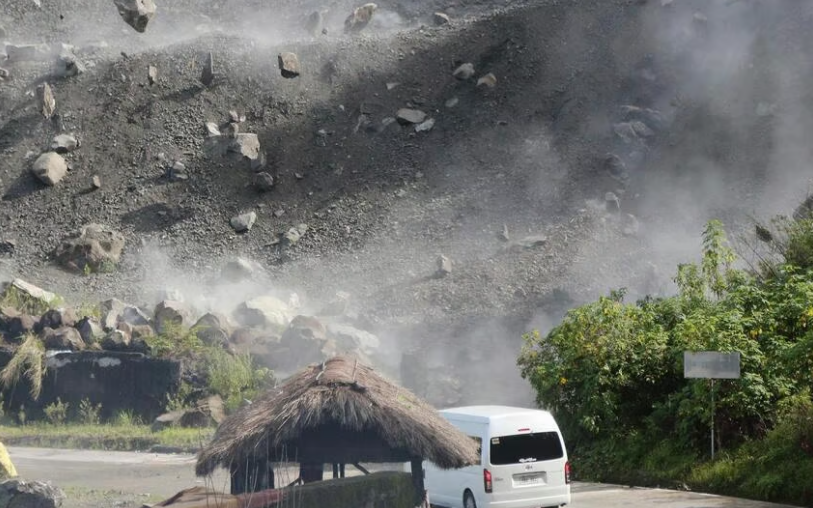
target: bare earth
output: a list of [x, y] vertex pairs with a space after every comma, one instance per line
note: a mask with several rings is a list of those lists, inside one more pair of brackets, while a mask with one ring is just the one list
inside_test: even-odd
[[[195, 478], [193, 471], [194, 456], [122, 452], [109, 452], [10, 447], [9, 452], [20, 475], [28, 479], [47, 480], [63, 488], [68, 496], [63, 508], [129, 508], [159, 501], [185, 488], [206, 483], [224, 491], [228, 481], [223, 473], [204, 479]], [[782, 505], [688, 492], [654, 489], [643, 489], [576, 482], [573, 487], [573, 508], [622, 508], [659, 506], [663, 508], [716, 508], [731, 507], [754, 508], [780, 508], [788, 505]]]

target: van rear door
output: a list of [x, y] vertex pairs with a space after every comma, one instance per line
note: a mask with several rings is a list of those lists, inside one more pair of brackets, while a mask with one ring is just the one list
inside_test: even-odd
[[497, 502], [507, 502], [561, 496], [570, 491], [565, 476], [566, 451], [559, 431], [550, 431], [530, 432], [492, 437], [490, 441], [489, 460], [492, 469], [493, 485], [493, 500]]

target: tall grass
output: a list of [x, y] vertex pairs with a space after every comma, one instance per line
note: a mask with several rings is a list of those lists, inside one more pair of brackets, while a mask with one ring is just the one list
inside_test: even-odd
[[7, 365], [0, 373], [0, 385], [6, 389], [10, 389], [23, 379], [28, 379], [31, 397], [36, 400], [40, 396], [45, 369], [44, 357], [45, 353], [45, 348], [41, 340], [35, 334], [28, 334]]

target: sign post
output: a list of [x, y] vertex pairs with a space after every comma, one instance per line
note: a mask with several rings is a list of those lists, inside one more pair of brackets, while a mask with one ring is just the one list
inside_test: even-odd
[[715, 431], [714, 420], [715, 412], [714, 379], [736, 379], [740, 377], [740, 352], [730, 352], [726, 353], [709, 351], [701, 352], [684, 351], [684, 378], [694, 378], [709, 379], [711, 386], [711, 459], [714, 460], [715, 450]]

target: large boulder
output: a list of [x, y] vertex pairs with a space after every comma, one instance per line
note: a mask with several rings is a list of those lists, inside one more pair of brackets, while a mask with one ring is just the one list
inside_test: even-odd
[[159, 335], [174, 327], [188, 328], [191, 324], [193, 317], [193, 311], [183, 303], [176, 301], [164, 300], [157, 305], [154, 312], [155, 329]]
[[67, 350], [74, 351], [79, 351], [85, 349], [85, 344], [79, 331], [72, 327], [65, 326], [55, 330], [46, 327], [43, 337], [43, 341], [47, 350], [58, 350], [63, 351]]
[[122, 19], [135, 30], [140, 33], [144, 33], [148, 24], [155, 14], [157, 9], [153, 0], [113, 0]]
[[62, 156], [55, 152], [45, 152], [36, 159], [31, 167], [31, 171], [40, 181], [49, 186], [53, 186], [60, 182], [67, 174], [68, 170], [67, 163]]
[[5, 508], [60, 508], [65, 498], [64, 492], [60, 489], [47, 483], [36, 481], [27, 481], [19, 479], [12, 479], [0, 483], [0, 507]]
[[21, 279], [14, 279], [4, 287], [2, 294], [2, 298], [10, 302], [15, 302], [17, 310], [25, 312], [33, 310], [38, 307], [48, 307], [56, 303], [59, 299], [56, 294], [42, 289]]
[[380, 347], [380, 339], [375, 335], [366, 331], [358, 329], [348, 325], [338, 324], [330, 324], [328, 327], [328, 335], [336, 342], [340, 349], [349, 352], [359, 351], [368, 356], [375, 355]]
[[328, 344], [326, 328], [317, 318], [300, 315], [294, 318], [280, 339], [280, 361], [288, 368], [297, 368], [315, 362], [323, 360], [325, 355], [325, 348]]
[[200, 341], [209, 346], [225, 346], [229, 343], [229, 339], [231, 334], [231, 325], [227, 316], [215, 313], [208, 313], [204, 315], [193, 325], [196, 335]]
[[278, 298], [268, 295], [253, 298], [239, 305], [233, 314], [235, 319], [239, 324], [249, 327], [268, 328], [266, 327], [278, 328], [287, 326], [291, 318], [291, 309], [289, 305]]
[[60, 328], [64, 326], [71, 327], [75, 325], [77, 320], [73, 309], [67, 308], [61, 308], [57, 309], [51, 309], [47, 311], [40, 317], [40, 326], [56, 329]]
[[90, 224], [81, 228], [79, 232], [64, 239], [55, 252], [56, 259], [64, 267], [72, 270], [81, 271], [91, 270], [95, 272], [112, 270], [118, 264], [125, 245], [125, 238], [120, 232], [99, 224]]
[[104, 330], [101, 325], [94, 319], [90, 317], [85, 317], [77, 323], [76, 327], [83, 341], [87, 344], [96, 344], [104, 335]]

